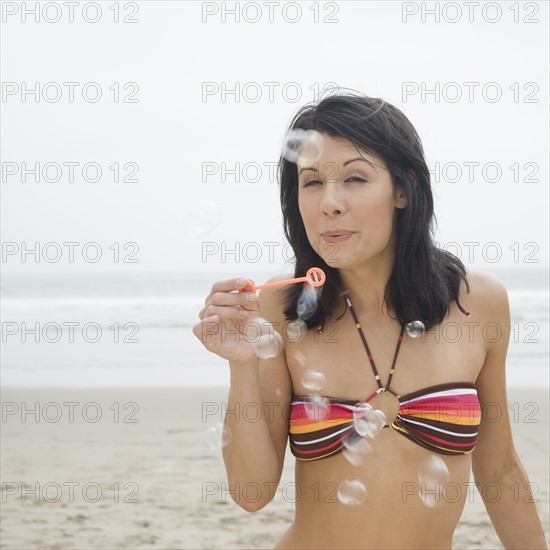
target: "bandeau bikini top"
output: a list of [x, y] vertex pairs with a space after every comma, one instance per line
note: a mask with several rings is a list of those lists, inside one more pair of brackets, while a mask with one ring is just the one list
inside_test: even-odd
[[[474, 449], [481, 418], [480, 406], [475, 385], [468, 382], [451, 383], [432, 386], [401, 396], [391, 392], [390, 386], [404, 331], [402, 326], [386, 387], [382, 386], [375, 364], [359, 322], [354, 311], [347, 291], [343, 289], [343, 295], [352, 314], [367, 353], [378, 387], [376, 391], [363, 402], [368, 402], [382, 391], [389, 391], [399, 399], [398, 415], [389, 426], [413, 442], [435, 453], [447, 455], [458, 455], [471, 453]], [[348, 401], [335, 398], [303, 397], [293, 396], [291, 402], [289, 437], [291, 453], [299, 460], [306, 461], [319, 459], [339, 453], [344, 449], [344, 442], [349, 436], [360, 437], [355, 427], [354, 413], [361, 404], [356, 401]], [[469, 314], [457, 301], [458, 306], [465, 315]]]

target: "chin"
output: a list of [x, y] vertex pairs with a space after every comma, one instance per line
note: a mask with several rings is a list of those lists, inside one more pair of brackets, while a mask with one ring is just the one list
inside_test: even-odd
[[350, 267], [353, 263], [352, 261], [346, 258], [334, 256], [323, 258], [323, 259], [328, 266], [335, 269], [339, 269], [346, 268]]

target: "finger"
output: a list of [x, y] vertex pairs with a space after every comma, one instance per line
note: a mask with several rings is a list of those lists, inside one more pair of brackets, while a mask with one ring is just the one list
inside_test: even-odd
[[[227, 314], [227, 318], [235, 319], [248, 317], [252, 315], [257, 315], [260, 309], [258, 299], [255, 293], [216, 293], [211, 300], [199, 313], [199, 319], [203, 319], [215, 311], [219, 314], [225, 309], [232, 309], [237, 311], [239, 315], [231, 314]], [[220, 309], [212, 309], [216, 307]]]
[[241, 277], [239, 278], [235, 278], [222, 281], [218, 281], [214, 283], [210, 292], [204, 301], [206, 306], [214, 293], [221, 292], [235, 292], [247, 287], [248, 283], [247, 279]]
[[219, 320], [219, 316], [214, 314], [215, 315], [211, 315], [202, 319], [202, 323], [206, 323], [204, 324], [211, 323], [217, 323]]
[[[224, 309], [231, 309], [240, 310], [244, 309], [237, 303], [232, 305], [220, 306], [216, 304], [211, 301], [205, 307], [200, 310], [199, 315], [199, 319], [203, 320], [207, 317], [213, 314], [214, 311], [220, 312]], [[215, 307], [219, 309], [214, 310]]]
[[257, 294], [253, 292], [216, 292], [211, 297], [207, 305], [226, 306], [241, 306], [249, 310], [251, 306], [254, 307], [254, 304], [258, 302]]
[[202, 317], [200, 317], [203, 322], [211, 322], [205, 320], [215, 315], [219, 318], [217, 322], [221, 320], [228, 320], [237, 321], [245, 319], [250, 316], [249, 312], [240, 306], [232, 307], [216, 306], [210, 305], [202, 311]]

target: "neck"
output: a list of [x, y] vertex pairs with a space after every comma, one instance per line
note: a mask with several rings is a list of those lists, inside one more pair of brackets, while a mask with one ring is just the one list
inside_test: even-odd
[[366, 266], [361, 269], [345, 270], [340, 270], [339, 273], [343, 284], [349, 293], [353, 307], [357, 314], [364, 317], [379, 317], [388, 315], [388, 310], [384, 300], [384, 296], [387, 284], [389, 280], [393, 266], [391, 265], [378, 265], [374, 266]]

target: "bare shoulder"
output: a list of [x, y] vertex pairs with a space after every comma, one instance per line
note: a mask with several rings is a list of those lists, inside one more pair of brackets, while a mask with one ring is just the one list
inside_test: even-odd
[[503, 282], [495, 275], [485, 271], [474, 269], [467, 269], [466, 277], [469, 285], [469, 293], [464, 287], [461, 292], [461, 300], [464, 306], [471, 311], [477, 310], [481, 314], [492, 318], [497, 317], [506, 317], [509, 313], [509, 304], [507, 291]]

